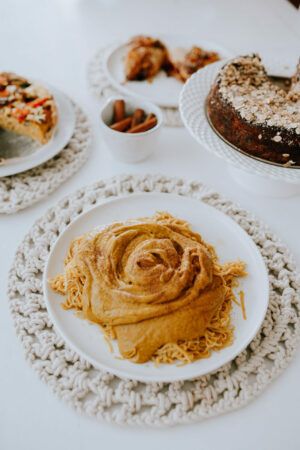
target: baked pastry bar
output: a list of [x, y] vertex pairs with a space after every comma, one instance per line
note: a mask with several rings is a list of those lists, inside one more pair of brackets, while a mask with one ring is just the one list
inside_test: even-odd
[[174, 76], [181, 81], [185, 82], [191, 75], [207, 65], [220, 60], [219, 55], [215, 52], [210, 52], [194, 45], [191, 50], [187, 52], [182, 60], [174, 63], [175, 68], [174, 72]]
[[53, 97], [47, 89], [13, 73], [4, 72], [0, 74], [0, 127], [28, 137], [45, 144], [51, 137], [57, 121], [57, 109]]
[[166, 46], [160, 41], [147, 36], [135, 36], [128, 44], [128, 51], [125, 57], [125, 74], [127, 80], [143, 80], [147, 79], [150, 80], [162, 69], [163, 69], [169, 72], [174, 68], [171, 64]]

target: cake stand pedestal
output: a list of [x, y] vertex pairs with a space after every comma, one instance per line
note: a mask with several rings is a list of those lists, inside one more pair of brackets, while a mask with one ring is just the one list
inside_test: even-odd
[[293, 196], [300, 195], [300, 183], [291, 183], [278, 179], [274, 179], [247, 172], [232, 165], [233, 164], [228, 164], [228, 169], [234, 180], [246, 190], [254, 194], [258, 194], [263, 196], [281, 198]]

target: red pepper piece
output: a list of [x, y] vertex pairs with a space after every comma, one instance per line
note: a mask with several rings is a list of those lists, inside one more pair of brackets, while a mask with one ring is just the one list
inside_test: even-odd
[[49, 98], [48, 97], [41, 99], [37, 99], [32, 101], [28, 103], [27, 102], [27, 106], [34, 108], [40, 106], [46, 102]]
[[27, 108], [17, 108], [14, 114], [14, 115], [18, 120], [19, 123], [21, 123], [25, 120], [27, 116], [30, 112]]
[[11, 94], [6, 90], [2, 90], [4, 91], [0, 91], [0, 97], [7, 97]]

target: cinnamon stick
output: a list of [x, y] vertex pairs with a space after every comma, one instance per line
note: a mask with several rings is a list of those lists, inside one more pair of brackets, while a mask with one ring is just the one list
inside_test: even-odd
[[154, 117], [149, 120], [139, 124], [134, 127], [131, 127], [128, 131], [127, 129], [126, 133], [139, 133], [147, 131], [152, 128], [157, 124], [157, 119], [158, 118]]
[[118, 122], [124, 119], [125, 117], [125, 104], [124, 100], [116, 100], [114, 103], [114, 123]]
[[151, 119], [155, 117], [156, 116], [152, 113], [151, 113], [149, 114], [148, 114], [145, 120], [145, 122], [146, 122]]
[[116, 131], [120, 131], [121, 132], [126, 130], [129, 128], [130, 128], [132, 121], [132, 116], [126, 118], [111, 125], [110, 124], [110, 128]]
[[140, 109], [136, 109], [133, 115], [131, 127], [135, 127], [137, 125], [142, 122], [144, 115], [144, 110]]

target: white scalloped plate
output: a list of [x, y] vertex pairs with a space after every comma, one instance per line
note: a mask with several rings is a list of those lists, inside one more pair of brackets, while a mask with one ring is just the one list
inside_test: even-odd
[[[162, 70], [153, 78], [152, 82], [146, 81], [128, 81], [124, 83], [125, 79], [124, 68], [124, 59], [126, 52], [127, 43], [122, 42], [109, 49], [105, 57], [104, 67], [106, 74], [112, 85], [125, 94], [133, 96], [145, 100], [150, 101], [162, 107], [178, 107], [178, 103], [180, 92], [182, 87], [182, 83], [173, 77], [168, 77]], [[177, 47], [191, 48], [193, 45], [197, 45], [206, 50], [219, 52], [222, 59], [232, 57], [232, 53], [228, 50], [217, 44], [211, 42], [189, 38], [182, 36], [165, 35], [159, 38], [166, 44], [169, 49], [173, 49]]]
[[[98, 368], [106, 370], [124, 378], [129, 378], [147, 382], [155, 381], [168, 382], [194, 378], [217, 369], [234, 358], [244, 349], [257, 333], [267, 311], [269, 286], [267, 271], [260, 252], [248, 234], [235, 222], [224, 214], [200, 201], [175, 195], [158, 193], [142, 193], [107, 201], [84, 213], [71, 223], [58, 239], [52, 249], [44, 271], [44, 297], [49, 314], [56, 330], [75, 351]], [[233, 345], [218, 352], [212, 352], [211, 358], [199, 360], [181, 367], [164, 364], [157, 367], [151, 362], [136, 364], [126, 360], [115, 359], [115, 356], [120, 356], [116, 341], [112, 341], [115, 354], [110, 353], [108, 346], [98, 326], [76, 316], [73, 311], [66, 311], [61, 306], [63, 297], [52, 291], [47, 282], [48, 278], [55, 276], [63, 271], [63, 261], [70, 242], [74, 238], [96, 227], [116, 221], [123, 221], [129, 218], [151, 216], [157, 211], [167, 211], [191, 224], [193, 230], [201, 234], [204, 240], [215, 247], [221, 263], [240, 259], [246, 262], [249, 276], [240, 280], [240, 289], [244, 290], [247, 320], [243, 320], [241, 308], [234, 304], [231, 314], [233, 324], [235, 328], [235, 339]]]
[[[179, 108], [182, 119], [185, 126], [192, 136], [203, 146], [208, 150], [225, 160], [237, 168], [253, 174], [291, 183], [300, 183], [300, 169], [286, 168], [262, 162], [247, 156], [234, 149], [222, 139], [218, 135], [211, 127], [206, 116], [206, 100], [211, 86], [217, 75], [224, 63], [221, 61], [206, 67], [192, 76], [184, 85], [180, 95], [179, 104]], [[291, 76], [294, 67], [291, 63], [283, 62], [271, 58], [262, 60], [269, 73], [278, 76]]]
[[[28, 138], [24, 138], [13, 133], [8, 134], [15, 134], [15, 138], [19, 149], [14, 152], [15, 156], [7, 159], [4, 163], [0, 165], [0, 177], [12, 175], [28, 170], [41, 164], [49, 160], [61, 151], [69, 141], [73, 133], [75, 125], [75, 112], [71, 102], [70, 101], [63, 92], [46, 83], [37, 81], [49, 90], [53, 96], [56, 103], [58, 116], [56, 127], [50, 140], [46, 144], [41, 145]], [[0, 146], [3, 145], [5, 140], [3, 135], [3, 141], [1, 144], [1, 134], [0, 136]], [[22, 143], [24, 143], [24, 151], [22, 154]]]

